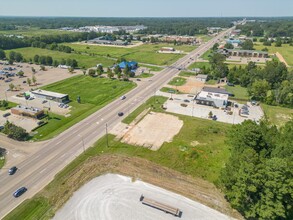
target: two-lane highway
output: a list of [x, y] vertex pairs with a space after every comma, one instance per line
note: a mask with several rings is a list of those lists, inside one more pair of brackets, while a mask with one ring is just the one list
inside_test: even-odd
[[[44, 147], [24, 161], [16, 166], [20, 168], [15, 175], [9, 177], [7, 173], [0, 174], [0, 218], [2, 218], [23, 201], [33, 196], [51, 181], [58, 172], [83, 152], [85, 148], [92, 146], [95, 142], [105, 134], [105, 124], [107, 123], [109, 129], [112, 128], [124, 118], [117, 115], [118, 112], [130, 113], [150, 97], [154, 95], [156, 90], [160, 89], [172, 77], [180, 72], [179, 68], [186, 68], [192, 61], [212, 47], [217, 40], [221, 38], [232, 29], [223, 32], [205, 44], [199, 47], [173, 64], [172, 67], [168, 67], [151, 78], [151, 81], [146, 81], [140, 82], [138, 86], [126, 94], [127, 99], [123, 100], [117, 99], [103, 108], [93, 114], [87, 118], [76, 124], [61, 134], [46, 143]], [[25, 186], [29, 189], [24, 195], [16, 199], [11, 195], [15, 190], [21, 186]]]

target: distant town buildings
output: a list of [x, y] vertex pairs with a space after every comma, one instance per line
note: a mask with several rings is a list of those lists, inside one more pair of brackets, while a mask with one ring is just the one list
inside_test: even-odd
[[84, 32], [91, 32], [108, 33], [112, 33], [120, 31], [124, 31], [128, 33], [132, 33], [137, 32], [137, 31], [146, 29], [147, 27], [143, 25], [129, 26], [100, 26], [96, 25], [98, 26], [87, 26], [78, 28], [64, 27], [60, 29], [63, 30], [67, 31]]
[[87, 43], [96, 44], [105, 45], [109, 45], [124, 46], [128, 45], [128, 42], [127, 41], [117, 40], [105, 40], [100, 38], [97, 38], [87, 41]]
[[177, 42], [188, 44], [196, 44], [196, 39], [195, 37], [183, 36], [165, 36], [161, 38], [162, 41], [172, 43], [176, 41]]

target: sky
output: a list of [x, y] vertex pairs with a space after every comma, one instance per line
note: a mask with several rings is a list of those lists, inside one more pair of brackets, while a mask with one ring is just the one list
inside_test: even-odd
[[251, 17], [255, 16], [260, 17], [293, 16], [293, 0], [0, 0], [0, 16], [54, 16], [93, 17], [246, 17], [244, 16]]

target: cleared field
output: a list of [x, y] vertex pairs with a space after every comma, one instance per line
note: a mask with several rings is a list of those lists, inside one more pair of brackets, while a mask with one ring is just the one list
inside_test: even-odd
[[261, 104], [261, 106], [264, 111], [265, 115], [269, 121], [270, 122], [278, 126], [282, 126], [283, 125], [291, 119], [293, 119], [293, 109], [278, 106], [274, 106], [263, 104]]
[[29, 47], [25, 48], [22, 48], [10, 50], [6, 50], [6, 53], [9, 53], [11, 51], [20, 52], [23, 56], [25, 59], [30, 60], [28, 59], [33, 59], [36, 54], [40, 56], [50, 56], [55, 60], [61, 61], [61, 59], [75, 59], [78, 61], [78, 65], [81, 69], [83, 67], [88, 68], [96, 66], [98, 63], [102, 63], [105, 66], [109, 66], [113, 64], [114, 62], [113, 60], [102, 57], [96, 56], [92, 56], [80, 54], [70, 53], [66, 53], [44, 49]]
[[185, 45], [181, 46], [175, 46], [172, 44], [146, 44], [139, 46], [131, 48], [111, 47], [95, 45], [78, 44], [74, 43], [70, 43], [66, 44], [63, 44], [72, 47], [75, 51], [83, 53], [91, 54], [95, 54], [95, 55], [108, 57], [115, 58], [124, 58], [127, 60], [134, 60], [140, 63], [145, 63], [157, 65], [167, 65], [172, 63], [184, 56], [179, 54], [166, 54], [158, 53], [158, 50], [162, 47], [172, 47], [176, 49], [186, 51], [184, 52], [189, 52], [195, 49], [197, 47]]
[[268, 53], [274, 53], [279, 52], [284, 58], [288, 64], [288, 65], [293, 66], [293, 46], [291, 46], [287, 44], [282, 44], [282, 46], [280, 47], [275, 47], [273, 42], [272, 46], [265, 46], [261, 44], [263, 43], [254, 43], [254, 48], [257, 50], [263, 50], [261, 49], [266, 48], [268, 49]]
[[[46, 139], [51, 138], [65, 130], [74, 124], [85, 118], [91, 114], [104, 106], [114, 99], [125, 93], [136, 86], [134, 83], [108, 79], [104, 78], [94, 78], [87, 76], [82, 76], [82, 75], [74, 77], [45, 86], [41, 89], [68, 94], [71, 100], [70, 104], [71, 108], [70, 117], [66, 117], [57, 115], [50, 113], [49, 123], [43, 126], [36, 130], [38, 133], [34, 136], [34, 140], [42, 140]], [[76, 99], [79, 95], [81, 99], [81, 103], [77, 103]]]
[[179, 76], [188, 77], [194, 76], [197, 74], [193, 72], [181, 71], [179, 74]]

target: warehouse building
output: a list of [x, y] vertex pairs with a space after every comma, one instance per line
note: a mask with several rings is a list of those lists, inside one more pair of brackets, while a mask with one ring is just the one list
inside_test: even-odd
[[200, 93], [198, 94], [197, 95], [195, 99], [197, 104], [212, 106], [218, 108], [226, 108], [228, 104], [228, 99], [230, 95], [233, 95], [225, 90], [226, 89], [211, 87], [204, 87]]
[[36, 98], [45, 99], [52, 101], [54, 101], [60, 103], [68, 103], [70, 101], [69, 98], [68, 94], [64, 94], [48, 91], [38, 89], [31, 92]]

